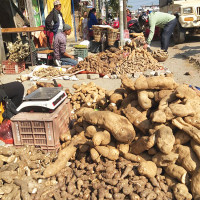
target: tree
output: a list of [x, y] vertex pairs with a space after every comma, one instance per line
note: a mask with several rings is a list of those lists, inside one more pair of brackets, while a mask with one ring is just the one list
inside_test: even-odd
[[109, 2], [108, 2], [110, 7], [111, 7], [114, 13], [119, 14], [119, 1], [117, 0], [109, 0]]

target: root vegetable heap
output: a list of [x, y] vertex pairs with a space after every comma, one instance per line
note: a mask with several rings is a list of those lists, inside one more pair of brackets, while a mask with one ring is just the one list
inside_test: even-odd
[[[105, 97], [97, 101], [95, 105], [100, 111], [95, 111], [89, 108], [82, 108], [76, 112], [77, 116], [77, 121], [74, 127], [74, 132], [79, 131], [84, 131], [86, 137], [92, 139], [92, 143], [95, 147], [93, 148], [89, 145], [91, 156], [94, 161], [99, 162], [101, 156], [111, 159], [116, 159], [116, 151], [112, 156], [111, 151], [114, 147], [119, 151], [119, 155], [123, 156], [124, 158], [133, 162], [142, 163], [144, 160], [152, 162], [143, 166], [151, 166], [150, 168], [138, 169], [141, 174], [149, 178], [149, 175], [154, 174], [151, 170], [161, 167], [163, 171], [162, 175], [166, 177], [167, 184], [172, 189], [176, 199], [187, 199], [198, 198], [200, 194], [198, 186], [199, 185], [200, 145], [200, 115], [200, 98], [194, 90], [185, 85], [179, 85], [174, 81], [172, 77], [148, 77], [140, 76], [135, 82], [126, 77], [122, 78], [122, 88], [116, 90], [111, 92], [105, 91]], [[98, 139], [98, 142], [94, 141], [100, 136], [110, 138], [103, 131], [108, 131], [111, 135], [111, 140], [110, 144], [100, 142], [105, 139]], [[116, 121], [116, 116], [126, 117], [134, 128], [134, 132], [129, 129], [128, 131], [122, 127], [128, 128], [127, 122], [122, 119]], [[124, 136], [119, 136], [121, 132], [115, 132], [115, 130], [121, 130], [124, 134], [129, 133]], [[113, 113], [112, 117], [107, 113], [109, 110]], [[184, 195], [179, 191], [185, 191]], [[104, 105], [100, 103], [103, 99]], [[127, 139], [131, 137], [132, 132], [132, 140]], [[83, 104], [82, 106], [90, 107]], [[124, 138], [127, 138], [125, 142]]]
[[[76, 120], [72, 129], [64, 133], [60, 137], [62, 144], [61, 149], [58, 154], [54, 159], [46, 157], [40, 153], [31, 158], [30, 148], [27, 152], [26, 156], [18, 156], [18, 151], [12, 151], [7, 153], [3, 147], [0, 149], [1, 159], [1, 185], [3, 189], [0, 194], [2, 199], [8, 199], [7, 195], [15, 195], [23, 199], [118, 199], [175, 199], [179, 200], [186, 199], [198, 199], [200, 196], [200, 173], [199, 169], [200, 159], [200, 115], [200, 98], [195, 91], [190, 88], [186, 85], [179, 85], [174, 81], [172, 77], [148, 77], [140, 76], [135, 82], [125, 77], [122, 78], [122, 87], [110, 93], [105, 90], [104, 105], [97, 103], [103, 99], [98, 99], [96, 105], [97, 111], [83, 104], [81, 108], [76, 111], [75, 116]], [[81, 94], [83, 87], [81, 86], [77, 87], [80, 99], [85, 97]], [[12, 188], [8, 190], [5, 189], [11, 184]], [[26, 179], [35, 181], [29, 183]], [[90, 82], [90, 87], [95, 87]]]
[[8, 59], [14, 62], [19, 62], [24, 61], [24, 60], [30, 53], [29, 46], [28, 42], [22, 42], [22, 40], [20, 36], [19, 37], [18, 35], [17, 40], [15, 43], [9, 42], [8, 41], [7, 47], [9, 52], [7, 56], [9, 57]]
[[131, 43], [124, 47], [124, 50], [113, 48], [110, 49], [100, 53], [94, 56], [89, 56], [84, 59], [84, 61], [79, 62], [79, 64], [74, 68], [67, 72], [72, 73], [78, 71], [82, 69], [87, 71], [94, 72], [105, 75], [108, 74], [115, 74], [119, 75], [128, 74], [132, 74], [136, 72], [143, 72], [149, 69], [153, 70], [157, 70], [161, 68], [161, 66], [158, 62], [158, 61], [153, 58], [151, 54], [142, 48], [141, 47], [144, 41], [143, 37], [138, 37], [133, 40], [132, 41]]

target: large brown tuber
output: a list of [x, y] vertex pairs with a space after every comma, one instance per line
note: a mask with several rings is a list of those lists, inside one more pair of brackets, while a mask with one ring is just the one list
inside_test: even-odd
[[54, 162], [56, 163], [51, 164], [45, 169], [44, 173], [44, 177], [50, 177], [55, 175], [61, 170], [65, 167], [70, 158], [73, 156], [77, 149], [76, 145], [77, 146], [79, 144], [85, 143], [85, 141], [86, 141], [84, 136], [84, 132], [82, 132], [78, 135], [73, 137], [70, 144], [62, 150], [60, 151], [58, 155], [58, 159]]
[[185, 132], [199, 144], [200, 144], [200, 130], [193, 126], [187, 123], [180, 117], [177, 118], [172, 120], [172, 124], [181, 130], [183, 130]]
[[113, 135], [115, 139], [119, 141], [119, 142], [130, 143], [134, 140], [135, 136], [135, 131], [131, 123], [124, 117], [108, 111], [95, 111], [91, 109], [87, 108], [81, 108], [77, 113], [77, 115], [83, 116], [83, 119], [91, 124], [100, 126], [108, 131]]
[[193, 174], [191, 182], [191, 188], [192, 194], [194, 199], [199, 199], [200, 197], [200, 170], [197, 171], [197, 172]]
[[144, 161], [140, 163], [138, 167], [138, 171], [140, 175], [143, 175], [149, 177], [147, 178], [155, 177], [155, 176], [157, 173], [157, 167], [155, 163], [151, 161]]
[[119, 157], [119, 151], [115, 148], [111, 146], [96, 146], [95, 149], [96, 149], [98, 153], [105, 157], [110, 159], [111, 160], [117, 160]]
[[154, 161], [155, 163], [158, 167], [165, 167], [172, 164], [175, 164], [177, 160], [179, 155], [175, 153], [171, 152], [169, 154], [165, 154], [160, 152], [156, 154], [155, 154], [152, 159], [153, 163]]
[[192, 199], [192, 195], [190, 194], [186, 185], [178, 183], [179, 184], [177, 184], [173, 187], [173, 191], [175, 196], [177, 200], [184, 200], [182, 199], [190, 200]]
[[175, 164], [172, 164], [166, 167], [165, 168], [166, 173], [170, 176], [177, 179], [178, 180], [182, 183], [184, 184], [188, 183], [188, 175], [186, 170], [182, 167]]
[[150, 149], [151, 148], [155, 145], [155, 135], [150, 135], [152, 136], [147, 137], [149, 136], [145, 136], [141, 137], [136, 141], [131, 144], [130, 145], [130, 152], [134, 154], [138, 155], [145, 151]]
[[123, 109], [123, 112], [127, 118], [128, 118], [131, 123], [144, 133], [147, 133], [149, 130], [151, 126], [151, 124], [149, 120], [147, 119], [146, 115], [142, 113], [137, 109], [136, 108], [131, 106], [132, 105], [128, 105], [127, 108]]
[[163, 126], [157, 131], [156, 140], [157, 146], [161, 152], [165, 154], [169, 154], [172, 150], [175, 142], [175, 138], [174, 136], [171, 128], [167, 126]]

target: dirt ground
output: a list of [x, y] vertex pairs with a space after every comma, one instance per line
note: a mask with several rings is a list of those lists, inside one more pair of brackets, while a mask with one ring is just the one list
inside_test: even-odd
[[[185, 43], [177, 45], [173, 45], [173, 41], [171, 44], [168, 51], [169, 51], [169, 57], [163, 64], [163, 66], [167, 67], [174, 75], [175, 80], [179, 83], [184, 83], [195, 86], [200, 86], [200, 65], [195, 64], [195, 62], [200, 56], [200, 36], [195, 36], [191, 37], [188, 37]], [[87, 83], [92, 81], [96, 84], [108, 90], [112, 90], [117, 88], [120, 87], [121, 82], [120, 79], [108, 79], [98, 78], [100, 79], [92, 80], [89, 79], [85, 80], [72, 81], [66, 80], [58, 80], [57, 82], [62, 84], [64, 88], [68, 88], [73, 92], [72, 86], [74, 83], [79, 84], [83, 83], [83, 82]], [[14, 81], [20, 76], [18, 75], [7, 75], [1, 74], [0, 79], [2, 83], [7, 83], [13, 81]], [[30, 81], [26, 81], [22, 83], [25, 87], [25, 91], [26, 90], [31, 87], [34, 83]], [[152, 43], [152, 50], [157, 49], [161, 46], [159, 41], [155, 41], [153, 42]], [[31, 71], [26, 71], [22, 73], [24, 74], [28, 73]], [[192, 59], [193, 57], [193, 63], [190, 63], [189, 60], [191, 61]], [[190, 75], [185, 75], [188, 74]]]

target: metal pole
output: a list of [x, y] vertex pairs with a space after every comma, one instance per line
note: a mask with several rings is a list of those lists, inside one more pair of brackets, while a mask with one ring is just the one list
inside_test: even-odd
[[123, 0], [119, 0], [120, 12], [120, 44], [123, 48], [124, 44], [124, 30], [123, 15]]
[[72, 6], [73, 12], [74, 24], [75, 38], [76, 43], [77, 41], [76, 27], [75, 16], [74, 5], [74, 1], [72, 0]]

